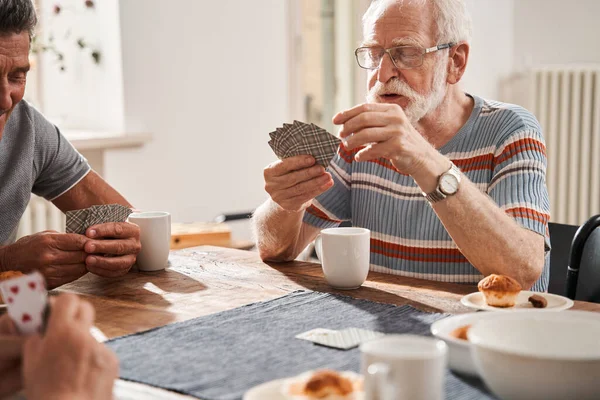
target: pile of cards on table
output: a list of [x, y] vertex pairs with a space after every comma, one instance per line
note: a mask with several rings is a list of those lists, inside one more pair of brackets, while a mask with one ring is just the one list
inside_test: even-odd
[[291, 157], [301, 155], [312, 155], [316, 160], [317, 164], [327, 167], [337, 152], [341, 140], [323, 129], [313, 124], [309, 124], [302, 122], [294, 121], [293, 124], [285, 124], [281, 127], [270, 133], [270, 138], [269, 145], [280, 160]]
[[357, 328], [348, 328], [340, 330], [318, 328], [296, 335], [295, 338], [306, 340], [324, 346], [346, 350], [353, 348], [367, 341], [384, 336], [386, 335], [380, 332]]
[[6, 304], [8, 309], [8, 314], [15, 324], [21, 334], [27, 335], [43, 331], [48, 312], [47, 308], [48, 300], [48, 296], [44, 277], [38, 271], [30, 274], [8, 279], [0, 282], [0, 290], [3, 300]]
[[112, 204], [110, 205], [97, 205], [85, 209], [70, 211], [66, 212], [66, 233], [70, 233], [85, 234], [87, 229], [94, 225], [112, 222], [125, 222], [132, 212], [130, 208], [117, 204]]

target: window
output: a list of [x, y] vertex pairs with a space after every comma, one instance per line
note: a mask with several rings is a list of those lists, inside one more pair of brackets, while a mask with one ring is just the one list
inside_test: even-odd
[[334, 114], [364, 101], [366, 73], [355, 64], [354, 51], [362, 36], [361, 27], [361, 18], [370, 0], [290, 0], [291, 52], [291, 101], [292, 117], [316, 124], [335, 134], [336, 130], [331, 121]]

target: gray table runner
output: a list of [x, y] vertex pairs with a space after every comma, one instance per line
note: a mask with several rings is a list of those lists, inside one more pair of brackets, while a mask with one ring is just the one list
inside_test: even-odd
[[[329, 348], [294, 338], [297, 334], [316, 328], [340, 329], [354, 327], [389, 333], [410, 333], [428, 336], [430, 324], [445, 315], [421, 312], [409, 306], [396, 306], [336, 295], [307, 291], [299, 291], [273, 300], [252, 304], [231, 310], [161, 327], [148, 331], [111, 340], [108, 344], [120, 358], [121, 378], [151, 385], [209, 400], [228, 400], [241, 399], [245, 391], [256, 385], [275, 379], [296, 375], [306, 371], [322, 368], [360, 372], [360, 353], [357, 348], [346, 351]], [[446, 399], [494, 399], [480, 382], [455, 375], [449, 371], [446, 380]]]

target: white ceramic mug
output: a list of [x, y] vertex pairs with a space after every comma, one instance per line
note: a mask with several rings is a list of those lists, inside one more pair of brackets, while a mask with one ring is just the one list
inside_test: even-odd
[[171, 215], [167, 212], [138, 212], [130, 214], [128, 221], [135, 224], [140, 227], [140, 239], [142, 248], [137, 257], [137, 264], [140, 271], [156, 271], [161, 270], [167, 267], [170, 248], [171, 234]]
[[364, 282], [368, 274], [370, 262], [370, 231], [364, 228], [346, 227], [332, 228], [322, 230], [320, 234], [315, 241], [315, 249], [318, 257], [321, 262], [325, 278], [332, 287], [339, 289], [354, 289], [360, 287]]
[[427, 337], [412, 335], [389, 335], [382, 338], [367, 342], [360, 346], [362, 356], [361, 365], [362, 373], [365, 378], [365, 391], [367, 400], [373, 399], [386, 400], [443, 400], [446, 367], [447, 363], [447, 345], [441, 340]]

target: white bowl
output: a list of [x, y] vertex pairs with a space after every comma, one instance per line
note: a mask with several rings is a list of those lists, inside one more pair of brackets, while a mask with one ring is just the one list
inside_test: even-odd
[[492, 313], [477, 312], [477, 313], [460, 314], [441, 319], [435, 322], [431, 326], [431, 333], [436, 337], [445, 341], [448, 346], [448, 360], [449, 368], [456, 372], [472, 376], [479, 376], [477, 369], [473, 360], [469, 341], [458, 339], [450, 335], [453, 330], [465, 325], [472, 325], [476, 322], [484, 318], [488, 318], [492, 317]]
[[588, 399], [600, 399], [600, 313], [573, 311], [554, 313], [529, 311], [510, 313], [493, 313], [494, 318], [486, 318], [476, 322], [468, 332], [473, 357], [481, 377], [494, 394], [503, 399], [519, 400]]

